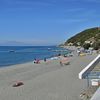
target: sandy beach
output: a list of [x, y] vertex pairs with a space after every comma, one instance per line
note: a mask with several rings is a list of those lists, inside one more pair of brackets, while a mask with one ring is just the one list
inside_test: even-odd
[[[9, 67], [1, 68], [0, 71], [0, 100], [80, 100], [79, 94], [87, 87], [87, 81], [85, 80], [80, 80], [78, 77], [78, 73], [91, 61], [98, 55], [94, 54], [92, 55], [87, 55], [82, 57], [75, 55], [74, 56], [69, 58], [70, 62], [70, 65], [66, 65], [62, 66], [60, 65], [58, 60], [53, 60], [47, 63], [35, 64], [33, 64], [33, 62], [26, 63], [24, 64], [14, 65]], [[12, 87], [13, 85], [16, 81], [21, 81], [25, 84], [24, 85], [17, 87]]]

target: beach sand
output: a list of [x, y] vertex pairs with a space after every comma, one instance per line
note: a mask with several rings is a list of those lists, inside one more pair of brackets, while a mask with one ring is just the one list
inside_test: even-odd
[[[62, 66], [60, 65], [58, 60], [53, 60], [47, 63], [35, 64], [32, 63], [34, 62], [31, 62], [23, 64], [14, 65], [9, 67], [3, 68], [0, 69], [0, 100], [80, 100], [79, 94], [87, 87], [87, 81], [85, 80], [80, 80], [78, 77], [78, 73], [91, 61], [98, 55], [94, 54], [93, 55], [89, 55], [81, 57], [77, 56], [74, 56], [69, 58], [70, 62], [70, 65], [66, 65]], [[25, 84], [24, 85], [17, 87], [12, 87], [13, 85], [16, 81], [21, 81]]]

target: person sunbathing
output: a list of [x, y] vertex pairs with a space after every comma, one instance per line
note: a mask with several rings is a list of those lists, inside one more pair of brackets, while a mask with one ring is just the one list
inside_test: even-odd
[[62, 67], [64, 63], [64, 65], [69, 65], [70, 63], [68, 59], [69, 58], [62, 58], [60, 61], [60, 64]]
[[21, 81], [16, 81], [13, 85], [13, 87], [18, 87], [22, 85], [23, 85], [25, 84]]
[[38, 58], [36, 61], [36, 64], [39, 64], [40, 62], [40, 60]]

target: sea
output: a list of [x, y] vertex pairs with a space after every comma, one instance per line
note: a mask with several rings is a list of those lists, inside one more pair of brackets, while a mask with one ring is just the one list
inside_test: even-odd
[[[0, 67], [8, 67], [12, 65], [24, 63], [33, 61], [35, 58], [38, 59], [42, 60], [42, 59], [46, 58], [50, 58], [55, 56], [59, 54], [67, 53], [71, 52], [69, 50], [65, 50], [66, 49], [55, 46], [0, 46]], [[62, 52], [63, 50], [65, 51], [63, 52]]]

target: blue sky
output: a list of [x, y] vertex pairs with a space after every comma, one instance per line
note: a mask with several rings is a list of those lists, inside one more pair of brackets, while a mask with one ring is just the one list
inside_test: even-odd
[[53, 45], [62, 43], [72, 36], [78, 33], [83, 30], [88, 28], [100, 26], [100, 1], [98, 0], [0, 0], [0, 45], [3, 44], [5, 45], [6, 43], [10, 45], [12, 42], [16, 44], [20, 44], [43, 45]]

